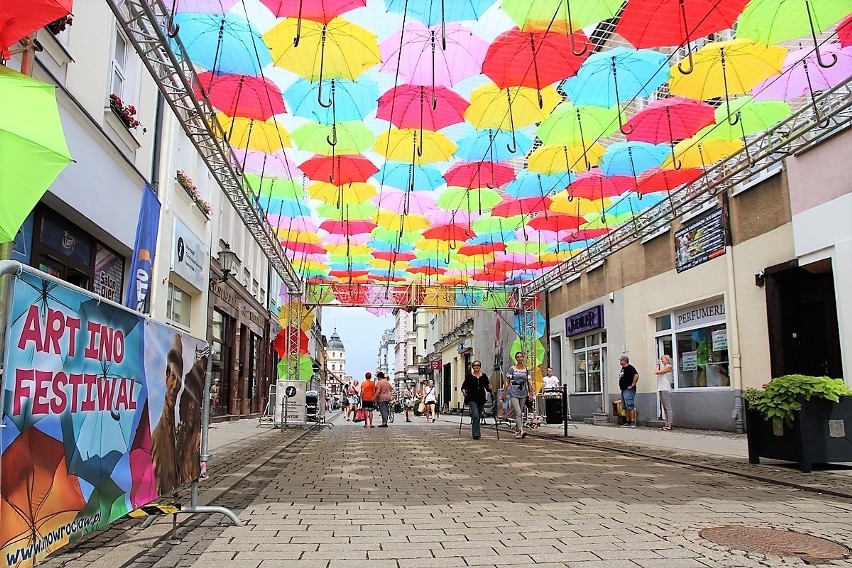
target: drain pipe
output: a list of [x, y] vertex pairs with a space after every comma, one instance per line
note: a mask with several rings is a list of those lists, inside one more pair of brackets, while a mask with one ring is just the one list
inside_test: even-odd
[[727, 292], [725, 296], [727, 325], [729, 369], [729, 374], [734, 392], [734, 406], [731, 414], [735, 424], [736, 433], [741, 434], [745, 431], [744, 422], [744, 412], [742, 400], [742, 380], [741, 357], [739, 339], [739, 325], [734, 264], [734, 256], [731, 236], [728, 194], [724, 192], [722, 205], [724, 212], [726, 240], [727, 244], [725, 248], [727, 283]]

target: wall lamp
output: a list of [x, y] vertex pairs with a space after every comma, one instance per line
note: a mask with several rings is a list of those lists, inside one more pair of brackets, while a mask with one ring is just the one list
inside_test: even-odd
[[224, 243], [224, 248], [218, 253], [217, 258], [222, 274], [221, 278], [211, 279], [210, 282], [210, 286], [212, 287], [220, 283], [224, 283], [233, 272], [234, 266], [237, 259], [236, 253], [230, 249], [230, 245], [228, 243]]
[[765, 272], [762, 270], [755, 274], [755, 285], [759, 287], [763, 287], [765, 283]]

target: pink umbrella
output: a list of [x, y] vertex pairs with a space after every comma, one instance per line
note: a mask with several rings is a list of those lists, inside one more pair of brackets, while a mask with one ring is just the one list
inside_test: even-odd
[[503, 185], [515, 179], [514, 168], [509, 165], [483, 161], [481, 162], [463, 162], [452, 167], [443, 175], [449, 186], [463, 187], [469, 189], [488, 187], [493, 189]]
[[709, 104], [691, 99], [676, 96], [655, 101], [634, 115], [625, 123], [624, 128], [628, 140], [646, 142], [656, 144], [664, 142], [671, 143], [675, 140], [689, 138], [701, 129], [715, 121], [714, 108]]
[[442, 50], [441, 39], [442, 34], [440, 26], [428, 27], [417, 21], [411, 21], [404, 29], [385, 40], [380, 46], [383, 64], [381, 70], [392, 75], [399, 73], [400, 78], [406, 83], [414, 85], [435, 86], [451, 86], [464, 79], [480, 73], [482, 64], [489, 45], [461, 24], [455, 23], [447, 23], [443, 34], [446, 39], [446, 47]]
[[210, 13], [223, 14], [232, 8], [236, 4], [237, 0], [178, 0], [174, 6], [174, 13]]
[[825, 67], [819, 64], [816, 51], [812, 48], [804, 48], [789, 52], [785, 59], [781, 74], [766, 80], [755, 86], [752, 92], [754, 100], [767, 100], [788, 101], [806, 95], [811, 97], [815, 115], [819, 121], [819, 116], [814, 97], [815, 92], [830, 89], [845, 81], [852, 73], [852, 46], [843, 48], [837, 43], [831, 43], [820, 47], [823, 53], [834, 54], [837, 59], [836, 63], [830, 67]]
[[339, 234], [329, 234], [323, 236], [323, 245], [344, 245], [348, 244], [353, 245], [360, 245], [367, 244], [372, 239], [372, 235], [368, 233], [360, 233], [356, 234], [347, 235]]
[[547, 197], [531, 197], [529, 198], [513, 199], [509, 198], [505, 200], [492, 209], [491, 216], [500, 217], [510, 217], [518, 215], [526, 215], [537, 212], [542, 212], [550, 208], [551, 199]]
[[378, 106], [377, 117], [390, 122], [398, 128], [415, 128], [436, 131], [451, 125], [464, 122], [464, 112], [470, 104], [455, 92], [445, 87], [431, 87], [412, 85], [401, 85], [387, 91], [378, 100]]
[[232, 152], [235, 164], [241, 167], [244, 172], [254, 174], [265, 177], [273, 177], [287, 179], [293, 179], [303, 174], [295, 163], [291, 160], [282, 152], [278, 152], [271, 154], [250, 150], [243, 150], [234, 148]]
[[382, 209], [388, 210], [400, 214], [404, 212], [423, 214], [432, 210], [435, 208], [435, 199], [431, 194], [422, 192], [410, 192], [385, 189], [380, 196], [373, 198], [373, 202]]
[[436, 225], [442, 225], [454, 223], [469, 224], [473, 221], [481, 217], [482, 216], [473, 212], [469, 212], [461, 210], [455, 211], [449, 211], [438, 209], [426, 213], [427, 220]]
[[838, 24], [836, 28], [836, 32], [842, 46], [845, 47], [852, 45], [852, 14]]
[[268, 214], [267, 219], [272, 227], [277, 230], [284, 231], [307, 232], [315, 232], [319, 229], [313, 219], [309, 217], [293, 217], [281, 216], [273, 214]]
[[368, 234], [377, 226], [369, 221], [347, 221], [325, 220], [321, 224], [319, 228], [331, 234], [347, 235]]

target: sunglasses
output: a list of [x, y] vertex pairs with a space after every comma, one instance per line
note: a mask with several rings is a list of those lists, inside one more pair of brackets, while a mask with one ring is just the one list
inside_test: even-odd
[[481, 367], [481, 365], [479, 364], [474, 364], [471, 366], [476, 367]]

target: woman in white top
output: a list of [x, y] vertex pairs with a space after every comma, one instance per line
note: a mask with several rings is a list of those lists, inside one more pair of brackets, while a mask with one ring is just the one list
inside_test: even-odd
[[422, 399], [425, 405], [425, 417], [427, 422], [435, 422], [437, 414], [437, 393], [435, 387], [434, 382], [431, 378], [422, 389]]
[[662, 407], [665, 424], [661, 429], [667, 431], [672, 429], [673, 416], [671, 402], [671, 386], [673, 374], [672, 372], [671, 357], [665, 354], [659, 359], [655, 373], [657, 376], [657, 388]]

